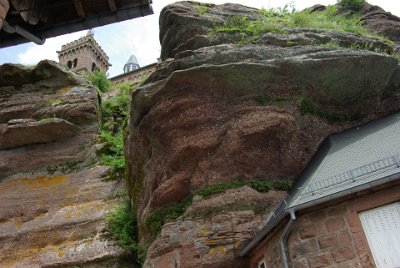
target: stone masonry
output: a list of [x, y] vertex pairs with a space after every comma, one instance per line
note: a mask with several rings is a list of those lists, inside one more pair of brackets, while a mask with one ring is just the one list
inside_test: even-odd
[[[297, 268], [341, 267], [375, 267], [374, 260], [364, 233], [358, 213], [362, 211], [370, 209], [395, 202], [399, 200], [400, 192], [400, 185], [397, 181], [397, 185], [390, 188], [381, 189], [350, 200], [335, 202], [333, 205], [317, 208], [310, 212], [298, 215], [292, 226], [287, 242], [288, 254], [290, 261], [290, 267]], [[282, 258], [279, 247], [279, 239], [282, 231], [287, 222], [283, 222], [278, 230], [269, 237], [263, 241], [257, 249], [253, 252], [251, 260], [251, 267], [256, 267], [260, 260], [265, 260], [267, 267], [282, 267]]]

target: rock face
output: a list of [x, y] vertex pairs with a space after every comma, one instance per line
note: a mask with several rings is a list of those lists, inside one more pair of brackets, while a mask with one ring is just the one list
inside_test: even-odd
[[[145, 267], [244, 267], [242, 260], [235, 260], [235, 253], [251, 235], [261, 222], [261, 216], [248, 209], [238, 208], [242, 201], [239, 194], [223, 193], [216, 197], [220, 200], [232, 200], [232, 205], [211, 215], [198, 214], [189, 212], [206, 206], [206, 211], [216, 209], [210, 200], [202, 200], [199, 206], [197, 192], [207, 186], [220, 183], [258, 178], [269, 180], [293, 178], [301, 172], [324, 138], [333, 133], [399, 110], [399, 65], [396, 59], [388, 55], [365, 50], [350, 49], [352, 44], [371, 44], [390, 53], [395, 49], [380, 40], [357, 36], [353, 34], [311, 29], [288, 29], [286, 34], [268, 32], [252, 43], [238, 45], [239, 34], [209, 34], [213, 24], [218, 24], [233, 15], [245, 16], [252, 20], [259, 16], [256, 10], [238, 5], [227, 4], [219, 6], [198, 4], [191, 2], [180, 2], [168, 6], [162, 11], [160, 19], [160, 34], [163, 61], [142, 87], [134, 93], [125, 147], [128, 166], [128, 187], [136, 205], [142, 242], [153, 242], [145, 221], [151, 213], [166, 204], [180, 201], [187, 196], [194, 195], [194, 202], [183, 217], [165, 225], [156, 241], [150, 247]], [[270, 210], [275, 202], [270, 201], [264, 209]], [[321, 45], [333, 42], [340, 45], [335, 47]], [[270, 196], [276, 202], [282, 194]], [[205, 7], [208, 12], [199, 12], [199, 6]], [[257, 197], [258, 192], [246, 193]]]
[[0, 267], [44, 267], [67, 266], [92, 267], [117, 267], [119, 262], [124, 262], [124, 253], [110, 237], [105, 230], [104, 217], [115, 204], [114, 197], [118, 185], [114, 182], [105, 182], [101, 179], [109, 168], [95, 164], [97, 160], [93, 147], [98, 138], [98, 97], [95, 89], [87, 85], [84, 79], [69, 72], [51, 61], [42, 61], [33, 69], [7, 64], [0, 66], [0, 229]]

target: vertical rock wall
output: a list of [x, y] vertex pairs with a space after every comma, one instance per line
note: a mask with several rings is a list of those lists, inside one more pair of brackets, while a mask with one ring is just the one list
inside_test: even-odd
[[129, 267], [124, 260], [124, 253], [116, 244], [105, 230], [105, 216], [115, 204], [114, 198], [119, 187], [116, 182], [103, 182], [102, 177], [109, 168], [97, 164], [97, 158], [95, 150], [99, 132], [99, 102], [96, 90], [83, 79], [51, 61], [43, 61], [33, 68], [7, 64], [0, 66], [0, 267], [47, 267], [66, 266], [93, 267], [117, 267], [124, 262]]

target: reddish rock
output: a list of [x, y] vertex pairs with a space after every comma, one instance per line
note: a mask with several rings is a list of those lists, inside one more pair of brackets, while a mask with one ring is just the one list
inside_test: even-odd
[[52, 142], [64, 138], [73, 136], [78, 132], [78, 128], [73, 124], [60, 118], [53, 118], [49, 119], [44, 119], [40, 121], [15, 123], [15, 121], [11, 121], [11, 124], [0, 124], [0, 150], [8, 149], [30, 144]]

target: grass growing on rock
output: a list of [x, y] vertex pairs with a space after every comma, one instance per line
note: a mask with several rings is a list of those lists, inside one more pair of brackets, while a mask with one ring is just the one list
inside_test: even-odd
[[192, 196], [190, 196], [178, 203], [173, 203], [157, 208], [152, 212], [148, 215], [144, 222], [147, 227], [152, 235], [156, 236], [161, 230], [161, 229], [166, 222], [174, 220], [183, 215], [187, 208], [191, 205], [192, 201]]
[[240, 181], [242, 180], [236, 181], [223, 183], [211, 185], [204, 188], [196, 192], [196, 194], [201, 196], [205, 198], [209, 198], [213, 195], [225, 192], [226, 190], [238, 188], [245, 186], [248, 186], [259, 192], [267, 192], [271, 190], [286, 191], [290, 188], [291, 184], [291, 180], [274, 180], [274, 181], [263, 179], [257, 179], [259, 180], [244, 181]]
[[311, 10], [297, 11], [293, 7], [287, 5], [282, 8], [262, 9], [259, 12], [259, 18], [255, 20], [251, 20], [246, 17], [232, 16], [228, 20], [224, 25], [216, 25], [210, 33], [238, 33], [242, 35], [243, 39], [242, 43], [248, 43], [257, 40], [262, 34], [270, 32], [286, 33], [285, 28], [299, 27], [306, 28], [327, 29], [342, 32], [348, 32], [368, 37], [379, 38], [386, 41], [388, 39], [373, 33], [362, 27], [360, 21], [361, 15], [356, 13], [345, 15], [338, 15], [338, 9], [336, 5], [327, 6], [326, 10], [311, 13]]

